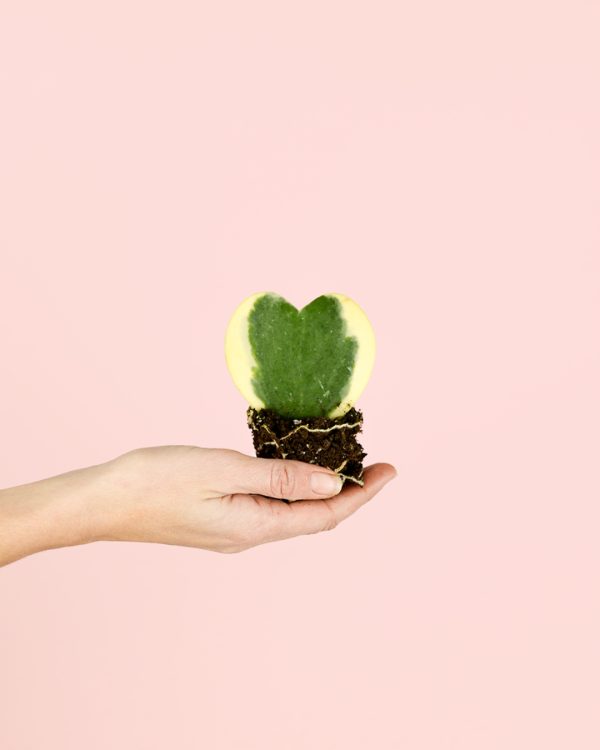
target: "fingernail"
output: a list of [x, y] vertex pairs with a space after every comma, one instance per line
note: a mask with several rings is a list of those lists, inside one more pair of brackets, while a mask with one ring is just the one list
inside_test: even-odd
[[340, 477], [322, 472], [313, 472], [311, 476], [311, 488], [314, 493], [326, 496], [331, 496], [339, 493], [342, 486], [342, 481]]

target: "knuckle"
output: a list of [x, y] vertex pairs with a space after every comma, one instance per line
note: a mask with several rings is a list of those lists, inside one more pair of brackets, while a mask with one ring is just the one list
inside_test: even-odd
[[272, 497], [285, 498], [294, 494], [295, 484], [295, 480], [294, 473], [284, 459], [274, 460], [271, 466], [271, 470], [269, 484], [269, 489]]
[[242, 528], [238, 528], [224, 539], [219, 548], [226, 553], [235, 553], [247, 550], [258, 544], [264, 535], [263, 525], [256, 522], [249, 522]]
[[328, 507], [328, 513], [327, 513], [323, 527], [322, 531], [329, 531], [333, 530], [337, 527], [339, 522], [334, 511]]
[[218, 551], [223, 554], [233, 554], [241, 552], [245, 548], [241, 546], [243, 545], [233, 543], [229, 543], [221, 546]]

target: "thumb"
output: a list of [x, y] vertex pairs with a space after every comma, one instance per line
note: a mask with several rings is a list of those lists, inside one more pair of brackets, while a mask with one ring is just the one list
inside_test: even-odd
[[268, 497], [291, 500], [312, 499], [321, 499], [337, 495], [343, 486], [341, 477], [328, 469], [296, 460], [256, 458], [239, 453], [228, 467], [228, 485], [227, 492], [239, 492], [264, 495]]

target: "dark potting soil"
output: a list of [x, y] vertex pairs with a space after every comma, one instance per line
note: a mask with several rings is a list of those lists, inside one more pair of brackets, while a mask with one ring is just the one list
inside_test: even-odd
[[250, 406], [247, 412], [248, 424], [252, 432], [254, 448], [257, 456], [267, 458], [283, 458], [303, 461], [332, 469], [342, 476], [345, 485], [348, 481], [363, 485], [363, 460], [366, 455], [357, 439], [357, 433], [361, 432], [363, 420], [362, 412], [353, 408], [341, 417], [334, 419], [319, 417], [296, 419], [283, 417], [274, 411], [266, 409], [257, 410]]

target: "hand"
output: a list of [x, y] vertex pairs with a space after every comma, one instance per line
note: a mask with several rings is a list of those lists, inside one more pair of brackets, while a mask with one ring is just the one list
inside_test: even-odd
[[191, 446], [166, 446], [136, 449], [109, 461], [0, 491], [0, 566], [41, 550], [105, 540], [142, 541], [197, 547], [227, 553], [238, 552], [266, 542], [332, 529], [369, 500], [397, 474], [390, 464], [377, 464], [365, 469], [365, 486], [351, 485], [340, 491], [341, 479], [330, 470], [297, 461], [254, 458], [231, 450], [202, 448]]
[[332, 529], [372, 498], [397, 473], [390, 464], [375, 464], [364, 470], [365, 486], [349, 485], [340, 492], [341, 480], [336, 474], [320, 467], [298, 461], [255, 458], [231, 450], [202, 448], [191, 446], [163, 446], [138, 449], [122, 455], [107, 464], [104, 496], [110, 507], [106, 516], [108, 523], [100, 539], [156, 542], [202, 548], [226, 553], [237, 552], [268, 542]]

